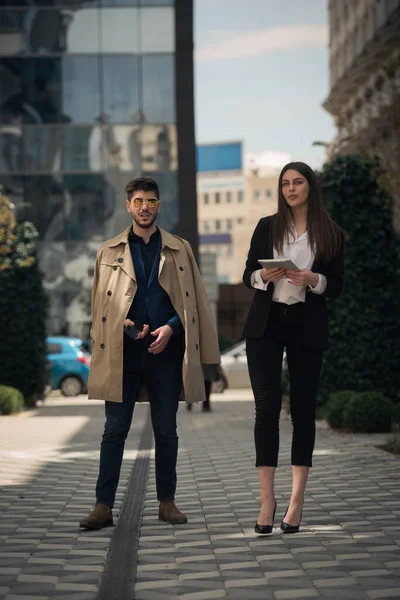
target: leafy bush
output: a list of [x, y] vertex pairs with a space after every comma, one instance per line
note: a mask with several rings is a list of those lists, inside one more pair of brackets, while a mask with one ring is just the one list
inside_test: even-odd
[[9, 415], [21, 411], [24, 403], [24, 399], [22, 393], [18, 390], [12, 387], [0, 385], [0, 414], [5, 415]]
[[393, 409], [392, 420], [392, 429], [395, 431], [400, 432], [400, 404], [396, 404]]
[[16, 225], [12, 207], [6, 196], [0, 194], [0, 333], [0, 384], [13, 387], [21, 391], [27, 406], [34, 406], [37, 399], [43, 398], [46, 385], [46, 325], [47, 299], [42, 283], [42, 277], [36, 255], [36, 245], [38, 233], [32, 224], [26, 222]]
[[393, 413], [393, 402], [382, 394], [374, 392], [355, 393], [344, 411], [344, 425], [348, 427], [354, 432], [374, 433], [381, 432], [390, 432], [391, 428], [391, 421]]
[[341, 390], [343, 391], [336, 392], [330, 395], [328, 403], [327, 403], [325, 416], [328, 423], [331, 428], [340, 428], [344, 426], [344, 410], [345, 410], [356, 393], [357, 392]]
[[399, 240], [393, 226], [392, 202], [378, 186], [380, 170], [375, 162], [354, 156], [337, 156], [333, 161], [325, 166], [319, 177], [325, 204], [331, 216], [347, 233], [347, 245], [345, 257], [345, 278], [343, 294], [338, 298], [328, 300], [330, 320], [330, 345], [325, 353], [323, 373], [319, 389], [318, 404], [326, 404], [331, 394], [339, 389], [353, 389], [359, 392], [370, 390], [378, 391], [395, 400], [400, 400], [400, 387], [398, 383], [398, 366], [400, 362], [400, 263]]

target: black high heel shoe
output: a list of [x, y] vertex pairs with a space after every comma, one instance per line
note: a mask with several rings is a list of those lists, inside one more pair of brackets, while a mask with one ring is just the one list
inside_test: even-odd
[[300, 531], [300, 526], [302, 518], [302, 510], [301, 512], [299, 524], [294, 526], [287, 523], [285, 523], [284, 519], [288, 511], [289, 506], [286, 511], [280, 526], [281, 532], [287, 534], [291, 534], [296, 533]]
[[272, 533], [274, 525], [275, 513], [276, 513], [277, 503], [275, 499], [275, 505], [273, 513], [272, 525], [261, 525], [257, 523], [256, 524], [254, 529], [257, 534], [262, 535], [266, 535]]

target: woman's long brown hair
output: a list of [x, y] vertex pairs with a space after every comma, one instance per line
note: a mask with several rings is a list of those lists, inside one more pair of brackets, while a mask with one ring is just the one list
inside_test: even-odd
[[344, 239], [344, 234], [340, 227], [331, 219], [323, 204], [320, 189], [314, 171], [306, 164], [302, 162], [292, 162], [285, 165], [280, 174], [278, 188], [278, 210], [273, 222], [272, 233], [273, 244], [278, 252], [282, 252], [284, 242], [292, 232], [293, 224], [292, 212], [283, 195], [282, 188], [282, 181], [286, 172], [291, 169], [299, 172], [308, 181], [309, 187], [307, 219], [307, 229], [309, 244], [318, 259], [329, 261], [333, 259], [342, 247]]

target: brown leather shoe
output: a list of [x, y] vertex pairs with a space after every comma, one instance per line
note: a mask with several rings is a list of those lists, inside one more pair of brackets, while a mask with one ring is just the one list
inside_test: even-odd
[[109, 526], [113, 526], [113, 521], [112, 512], [108, 505], [102, 504], [97, 504], [91, 513], [78, 524], [82, 528], [92, 530], [98, 530]]
[[159, 507], [159, 520], [164, 521], [170, 524], [182, 524], [187, 523], [188, 520], [186, 516], [178, 510], [174, 501], [173, 500], [169, 501], [161, 501]]

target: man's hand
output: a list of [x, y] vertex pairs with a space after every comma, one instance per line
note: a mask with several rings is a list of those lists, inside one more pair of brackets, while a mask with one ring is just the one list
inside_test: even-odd
[[150, 333], [156, 338], [154, 342], [149, 346], [148, 350], [150, 353], [157, 354], [161, 353], [167, 345], [173, 333], [172, 329], [169, 325], [165, 325]]
[[269, 282], [275, 282], [283, 278], [286, 272], [282, 269], [274, 267], [275, 268], [265, 268], [261, 269], [261, 273], [260, 274], [262, 279], [264, 283]]
[[[149, 325], [145, 324], [141, 332], [136, 336], [135, 340], [141, 339], [145, 337], [149, 332]], [[124, 323], [124, 327], [133, 326], [135, 326], [135, 324], [132, 320], [128, 319], [125, 319]]]
[[318, 274], [313, 272], [306, 269], [299, 270], [301, 271], [286, 270], [286, 274], [290, 284], [298, 286], [310, 286], [315, 287], [319, 281]]

